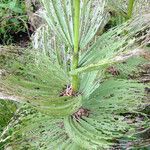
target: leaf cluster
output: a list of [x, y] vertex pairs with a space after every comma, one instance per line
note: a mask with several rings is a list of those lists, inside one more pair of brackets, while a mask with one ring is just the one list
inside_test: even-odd
[[[110, 148], [123, 149], [137, 147], [141, 147], [149, 145], [149, 138], [141, 136], [150, 129], [149, 112], [145, 111], [149, 104], [149, 99], [147, 89], [149, 89], [149, 84], [144, 84], [129, 77], [135, 71], [139, 73], [139, 64], [149, 64], [149, 59], [150, 15], [149, 13], [144, 13], [140, 16], [135, 16], [129, 20], [116, 26], [105, 32], [97, 35], [98, 31], [103, 31], [110, 18], [110, 14], [107, 10], [108, 4], [106, 0], [89, 0], [91, 1], [80, 0], [80, 7], [79, 50], [79, 58], [78, 67], [72, 71], [72, 61], [74, 53], [73, 49], [74, 47], [74, 4], [72, 0], [56, 0], [42, 0], [44, 10], [41, 10], [40, 15], [45, 19], [46, 23], [39, 28], [33, 37], [33, 44], [34, 50], [24, 50], [22, 54], [14, 52], [1, 50], [1, 55], [6, 61], [2, 61], [0, 69], [4, 71], [0, 79], [0, 98], [14, 100], [22, 103], [9, 123], [2, 133], [0, 140], [1, 147], [19, 150], [20, 149], [42, 150], [53, 149], [72, 150], [85, 149], [112, 149]], [[72, 75], [78, 75], [80, 82], [78, 91], [73, 95], [65, 95], [61, 96], [60, 93], [66, 91], [71, 85]], [[116, 68], [117, 74], [114, 74], [110, 68]], [[131, 145], [128, 145], [130, 141]]]

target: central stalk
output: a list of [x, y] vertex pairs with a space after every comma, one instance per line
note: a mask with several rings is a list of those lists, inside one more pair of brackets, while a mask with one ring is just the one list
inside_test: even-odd
[[128, 9], [127, 16], [129, 20], [132, 16], [134, 5], [135, 0], [129, 0]]
[[[73, 0], [74, 14], [74, 48], [73, 53], [72, 66], [72, 70], [74, 70], [78, 68], [79, 52], [79, 36], [80, 20], [80, 0]], [[79, 79], [78, 75], [72, 75], [72, 87], [75, 92], [77, 92], [79, 85]]]

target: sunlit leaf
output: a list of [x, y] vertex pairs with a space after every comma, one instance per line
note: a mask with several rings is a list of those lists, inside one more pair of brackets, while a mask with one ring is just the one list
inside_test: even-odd
[[[100, 85], [91, 95], [88, 100], [84, 101], [82, 107], [89, 110], [89, 116], [78, 120], [78, 121], [74, 118], [69, 117], [65, 119], [65, 125], [68, 135], [77, 143], [86, 149], [86, 148], [95, 149], [107, 149], [114, 146], [119, 147], [126, 147], [127, 144], [124, 140], [124, 143], [117, 143], [117, 139], [125, 137], [132, 142], [138, 140], [134, 136], [138, 129], [143, 128], [147, 128], [149, 125], [149, 120], [144, 113], [140, 113], [140, 109], [142, 110], [146, 105], [149, 101], [144, 94], [144, 85], [132, 81], [122, 80], [108, 80]], [[143, 104], [145, 100], [145, 105]]]
[[64, 91], [62, 90], [70, 83], [68, 75], [62, 70], [59, 65], [55, 64], [52, 63], [48, 56], [45, 55], [41, 53], [35, 53], [31, 54], [26, 52], [26, 55], [22, 55], [18, 57], [15, 57], [19, 55], [18, 54], [14, 54], [8, 55], [9, 56], [13, 55], [12, 59], [7, 59], [7, 54], [10, 52], [3, 52], [5, 53], [1, 53], [1, 57], [5, 56], [4, 57], [3, 59], [7, 60], [6, 64], [1, 63], [2, 68], [4, 73], [2, 73], [0, 80], [0, 95], [2, 99], [8, 99], [15, 100], [21, 102], [25, 102], [29, 103], [33, 106], [39, 110], [49, 114], [59, 116], [63, 116], [71, 114], [78, 109], [81, 105], [81, 101], [82, 99], [80, 95], [77, 97], [60, 97], [60, 93]]
[[63, 118], [57, 119], [53, 118], [49, 115], [45, 115], [38, 112], [34, 109], [26, 105], [25, 105], [18, 109], [18, 110], [7, 127], [4, 131], [1, 137], [0, 144], [0, 148], [9, 148], [18, 150], [21, 149], [37, 149], [41, 150], [56, 149], [68, 149], [68, 150], [72, 149], [72, 150], [76, 148], [76, 149], [81, 148], [73, 142], [68, 136], [66, 132], [64, 127]]
[[[41, 15], [46, 21], [51, 29], [55, 32], [56, 32], [57, 36], [71, 49], [73, 48], [73, 37], [74, 39], [73, 30], [73, 6], [73, 1], [68, 0], [64, 1], [60, 0], [56, 1], [52, 0], [46, 1], [48, 0], [42, 0], [44, 7], [46, 11], [41, 11]], [[81, 15], [80, 20], [81, 20], [80, 25], [80, 49], [84, 49], [87, 45], [94, 37], [98, 30], [99, 29], [104, 27], [108, 20], [108, 15], [105, 11], [104, 8], [105, 4], [105, 0], [94, 0], [94, 2], [90, 0], [91, 1], [86, 1], [82, 0], [80, 4], [80, 17]]]
[[133, 56], [136, 56], [142, 54], [143, 49], [140, 49], [146, 45], [148, 45], [150, 41], [148, 37], [150, 36], [149, 27], [150, 22], [149, 18], [150, 18], [148, 13], [147, 15], [141, 16], [133, 20], [128, 21], [121, 25], [114, 28], [100, 36], [93, 46], [86, 52], [81, 56], [79, 64], [80, 67], [76, 70], [73, 71], [73, 75], [75, 73], [81, 72], [85, 70], [92, 70], [105, 66], [111, 65], [116, 62], [120, 62], [125, 60]]

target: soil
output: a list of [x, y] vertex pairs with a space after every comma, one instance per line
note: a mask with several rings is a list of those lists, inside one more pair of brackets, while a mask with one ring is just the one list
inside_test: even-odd
[[[26, 47], [28, 47], [30, 43], [31, 42], [30, 37], [33, 32], [31, 31], [28, 33], [22, 32], [18, 32], [16, 35], [15, 33], [11, 34], [12, 40], [11, 46], [12, 45], [19, 46], [23, 48]], [[0, 45], [5, 45], [1, 39], [0, 41]]]
[[67, 85], [61, 90], [63, 91], [61, 91], [59, 96], [61, 97], [62, 96], [78, 96], [79, 93], [73, 91], [73, 89], [71, 85]]
[[[29, 46], [30, 42], [31, 42], [30, 37], [31, 36], [26, 33], [22, 32], [20, 33], [18, 33], [18, 34], [14, 36], [14, 44], [20, 46], [21, 47], [25, 47]], [[31, 33], [30, 32], [30, 34], [31, 34]]]
[[90, 113], [90, 110], [89, 110], [85, 108], [81, 107], [82, 108], [78, 108], [80, 109], [72, 115], [73, 118], [78, 121], [83, 117], [89, 117]]

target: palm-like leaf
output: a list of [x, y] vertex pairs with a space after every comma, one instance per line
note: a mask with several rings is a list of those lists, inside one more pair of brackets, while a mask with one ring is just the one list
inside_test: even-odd
[[[11, 121], [9, 125], [4, 131], [2, 135], [0, 143], [1, 143], [1, 149], [5, 144], [5, 148], [9, 147], [13, 149], [38, 149], [42, 150], [51, 149], [58, 149], [56, 148], [65, 149], [69, 149], [74, 146], [77, 148], [78, 147], [68, 136], [65, 130], [63, 120], [62, 118], [58, 119], [55, 119], [51, 117], [53, 116], [45, 115], [40, 113], [36, 110], [27, 105], [22, 105], [17, 111], [14, 117]], [[10, 132], [10, 131], [14, 131], [15, 132]]]
[[67, 71], [69, 71], [70, 67], [70, 59], [71, 57], [69, 53], [68, 54], [68, 49], [65, 44], [60, 41], [54, 33], [54, 32], [50, 30], [49, 26], [48, 26], [44, 24], [39, 28], [37, 30], [33, 36], [33, 46], [37, 51], [42, 52], [42, 54], [49, 57], [51, 62], [55, 64], [60, 65], [60, 67]]
[[[91, 112], [90, 111], [90, 116], [86, 118], [86, 117], [82, 118], [78, 123], [74, 118], [74, 120], [69, 117], [65, 123], [67, 124], [66, 129], [71, 137], [80, 145], [83, 145], [84, 148], [98, 149], [103, 148], [108, 148], [109, 146], [113, 146], [114, 142], [115, 139], [124, 136], [130, 137], [134, 132], [133, 128], [134, 129], [136, 125], [138, 129], [141, 125], [144, 126], [143, 122], [138, 122], [134, 124], [130, 124], [125, 121], [125, 116], [122, 115], [128, 112], [132, 113], [139, 113], [135, 110], [140, 102], [141, 98], [133, 92], [139, 92], [144, 93], [141, 91], [142, 87], [142, 86], [135, 83], [129, 82], [124, 80], [120, 80], [116, 81], [110, 80], [101, 85], [91, 96], [88, 100], [84, 102], [83, 107], [88, 108]], [[132, 99], [137, 99], [140, 101], [136, 102]], [[125, 94], [130, 92], [130, 96]]]
[[[50, 112], [54, 115], [66, 115], [72, 113], [80, 107], [81, 103], [81, 98], [80, 96], [76, 98], [68, 97], [59, 97], [60, 93], [63, 89], [69, 83], [69, 79], [67, 75], [60, 67], [60, 66], [56, 64], [52, 64], [52, 63], [49, 58], [44, 55], [38, 53], [37, 59], [35, 60], [34, 61], [33, 56], [31, 53], [28, 57], [22, 58], [21, 56], [16, 60], [10, 60], [10, 63], [7, 59], [7, 64], [3, 65], [3, 69], [7, 69], [9, 66], [9, 70], [1, 77], [0, 81], [1, 87], [0, 85], [2, 99], [3, 98], [9, 98], [8, 97], [14, 99], [15, 96], [17, 101], [24, 101], [32, 104], [32, 105], [37, 107], [38, 109]], [[2, 55], [5, 56], [9, 53], [5, 50]], [[9, 95], [6, 97], [7, 96], [4, 97], [3, 95]]]
[[[149, 119], [146, 113], [141, 112], [149, 102], [145, 90], [147, 86], [132, 80], [105, 78], [105, 72], [109, 66], [118, 62], [122, 62], [132, 56], [142, 54], [142, 51], [149, 41], [149, 30], [150, 24], [149, 14], [136, 18], [132, 21], [125, 22], [124, 24], [112, 29], [98, 38], [92, 47], [89, 43], [94, 37], [98, 28], [103, 27], [104, 19], [106, 16], [104, 9], [105, 1], [81, 1], [81, 13], [80, 40], [79, 45], [81, 52], [79, 56], [80, 59], [78, 68], [68, 73], [70, 65], [66, 66], [68, 59], [64, 60], [69, 54], [69, 60], [71, 55], [74, 44], [73, 28], [74, 24], [73, 19], [73, 9], [71, 0], [64, 1], [60, 0], [55, 1], [51, 0], [42, 0], [46, 11], [42, 13], [50, 27], [45, 26], [41, 27], [35, 35], [35, 40], [34, 45], [37, 50], [24, 52], [20, 54], [2, 50], [1, 56], [2, 60], [0, 66], [4, 72], [1, 76], [0, 81], [0, 91], [3, 99], [9, 98], [18, 100], [29, 103], [20, 108], [2, 134], [0, 143], [1, 147], [17, 149], [39, 149], [43, 150], [52, 149], [107, 149], [116, 146], [120, 148], [126, 147], [126, 141], [122, 140], [125, 138], [129, 141], [137, 141], [136, 136], [136, 132], [149, 127]], [[78, 93], [75, 93], [76, 96], [59, 96], [65, 87], [70, 84], [71, 74], [77, 74], [80, 73], [79, 77], [81, 82]], [[53, 28], [56, 34], [52, 31]]]
[[[149, 19], [150, 13], [145, 15], [137, 18], [132, 21], [126, 22], [123, 24], [111, 30], [99, 37], [99, 38], [93, 46], [86, 52], [81, 56], [81, 59], [79, 63], [80, 68], [77, 69], [71, 72], [73, 74], [91, 70], [94, 70], [101, 67], [106, 67], [115, 63], [123, 61], [134, 55], [139, 55], [141, 52], [141, 48], [149, 43], [149, 39], [148, 37], [150, 36], [149, 27], [150, 20]], [[141, 32], [141, 34], [144, 33], [144, 35], [143, 36], [139, 36]]]
[[[92, 149], [93, 148], [97, 149], [103, 148], [107, 148], [115, 145], [114, 142], [120, 138], [125, 137], [132, 141], [133, 136], [136, 128], [139, 129], [144, 127], [149, 126], [148, 119], [145, 114], [140, 113], [140, 109], [147, 103], [146, 98], [144, 92], [144, 85], [132, 81], [122, 80], [109, 80], [101, 85], [90, 97], [90, 98], [83, 102], [83, 108], [86, 108], [90, 110], [89, 116], [81, 118], [78, 121], [74, 116], [70, 116], [58, 119], [55, 119], [48, 115], [44, 115], [31, 108], [28, 106], [23, 106], [16, 114], [14, 118], [10, 123], [10, 124], [4, 132], [1, 139], [1, 143], [8, 143], [15, 149], [28, 148], [37, 149], [47, 149], [51, 148], [56, 149], [75, 149], [81, 147], [85, 149], [88, 148]], [[125, 146], [118, 142], [118, 146]], [[126, 117], [128, 113], [130, 113], [130, 117]], [[141, 115], [142, 120], [143, 121], [139, 120]], [[10, 130], [14, 131], [11, 133], [8, 131]], [[136, 109], [139, 107], [139, 110]]]
[[[73, 27], [74, 29], [73, 20], [73, 1], [68, 0], [64, 1], [60, 0], [55, 1], [51, 0], [47, 1], [48, 0], [42, 0], [44, 7], [47, 10], [41, 12], [42, 17], [44, 17], [46, 21], [52, 30], [54, 30], [61, 40], [62, 39], [65, 44], [72, 49], [73, 47], [74, 42]], [[104, 8], [105, 4], [105, 0], [94, 0], [94, 2], [90, 0], [91, 1], [86, 1], [82, 0], [80, 5], [81, 5], [80, 10], [81, 14], [80, 17], [81, 15], [80, 21], [81, 19], [80, 26], [80, 49], [84, 49], [87, 45], [93, 38], [97, 32], [99, 28], [103, 28], [106, 23], [107, 23], [108, 19], [108, 15], [105, 11]]]

